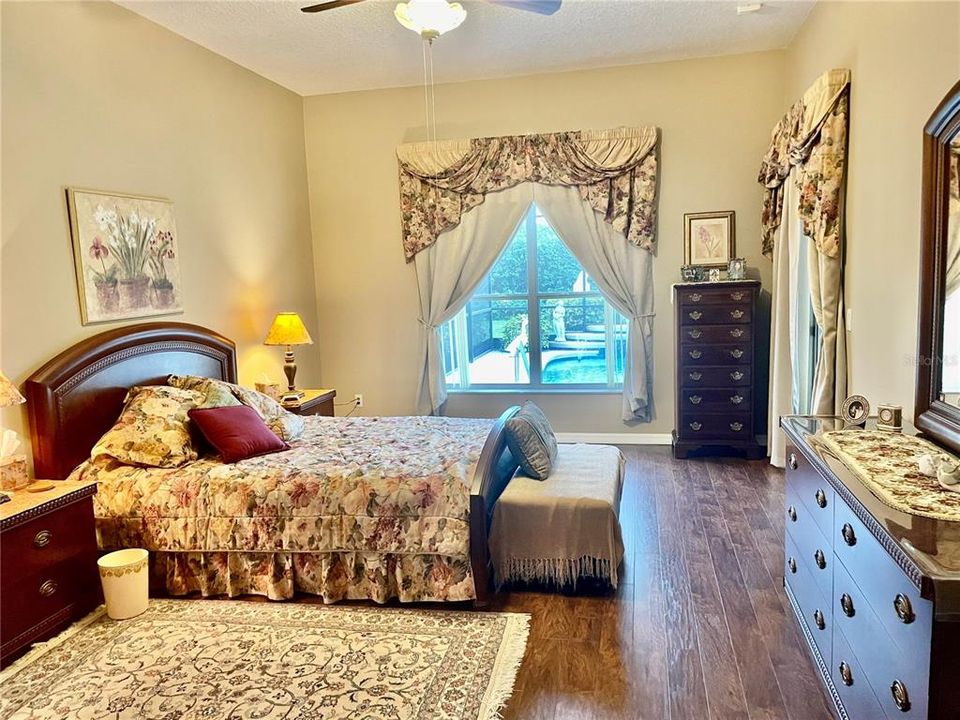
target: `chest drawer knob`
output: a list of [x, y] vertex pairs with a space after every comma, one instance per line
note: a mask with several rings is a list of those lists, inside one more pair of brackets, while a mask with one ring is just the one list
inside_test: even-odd
[[742, 300], [745, 296], [744, 292], [738, 291], [730, 294], [731, 299], [738, 302]]
[[689, 300], [694, 303], [699, 303], [702, 299], [702, 295], [698, 293], [693, 293], [689, 295]]
[[731, 356], [736, 359], [739, 359], [743, 357], [744, 353], [742, 349], [737, 348], [730, 351]]
[[698, 395], [690, 395], [689, 400], [692, 404], [697, 405], [701, 403], [702, 399], [702, 397]]
[[796, 470], [798, 467], [798, 461], [795, 453], [791, 452], [789, 456], [788, 462], [789, 466], [792, 470]]
[[737, 394], [734, 394], [736, 395], [730, 397], [730, 402], [735, 405], [738, 405], [742, 403], [744, 399], [741, 395]]
[[796, 574], [797, 570], [797, 565], [795, 559], [792, 557], [790, 557], [787, 564], [791, 574]]
[[911, 624], [915, 619], [915, 615], [912, 609], [912, 605], [908, 597], [898, 593], [895, 598], [894, 603], [894, 607], [898, 617], [905, 624]]
[[816, 626], [819, 630], [825, 630], [825, 619], [823, 614], [820, 609], [816, 609], [813, 616]]
[[731, 422], [729, 425], [730, 429], [735, 432], [740, 432], [744, 427], [742, 423], [738, 422]]
[[741, 338], [744, 334], [744, 330], [740, 328], [737, 328], [730, 330], [730, 335], [735, 338]]
[[840, 677], [842, 682], [845, 686], [852, 686], [853, 682], [853, 678], [851, 669], [848, 663], [842, 661], [839, 666]]
[[744, 315], [744, 311], [740, 309], [735, 309], [730, 312], [731, 317], [735, 319], [741, 319]]
[[696, 371], [694, 372], [689, 373], [688, 377], [693, 381], [698, 381], [702, 379], [702, 373]]
[[40, 586], [39, 590], [39, 594], [44, 597], [50, 597], [55, 594], [58, 588], [58, 583], [53, 580], [47, 580]]
[[857, 541], [856, 536], [854, 530], [850, 524], [845, 523], [842, 528], [841, 533], [844, 541], [847, 545], [851, 547], [855, 545]]
[[694, 431], [700, 431], [703, 425], [699, 422], [695, 421], [689, 424], [689, 427]]
[[702, 331], [698, 329], [693, 330], [689, 332], [689, 337], [693, 339], [698, 339], [703, 335]]
[[902, 712], [906, 712], [910, 710], [911, 705], [909, 699], [909, 695], [905, 686], [900, 680], [895, 680], [890, 687], [892, 697], [897, 708]]
[[826, 559], [824, 554], [821, 549], [817, 549], [814, 554], [815, 562], [818, 568], [822, 570], [826, 568]]
[[40, 530], [35, 536], [33, 543], [36, 548], [44, 548], [51, 543], [53, 536], [52, 532], [48, 530]]
[[795, 507], [792, 505], [790, 505], [787, 510], [787, 514], [792, 522], [797, 522], [797, 513]]
[[822, 489], [818, 489], [815, 494], [815, 500], [818, 506], [822, 509], [826, 508], [827, 504], [827, 497]]
[[841, 609], [847, 617], [853, 617], [855, 614], [855, 610], [852, 597], [845, 593], [841, 595], [840, 601]]
[[692, 312], [688, 313], [688, 317], [693, 320], [696, 321], [700, 320], [702, 317], [702, 313], [699, 311], [690, 311]]
[[689, 357], [693, 359], [700, 359], [703, 355], [702, 351], [698, 350], [693, 350], [689, 352]]

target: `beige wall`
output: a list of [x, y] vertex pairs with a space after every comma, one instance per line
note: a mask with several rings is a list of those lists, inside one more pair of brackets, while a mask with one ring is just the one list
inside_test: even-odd
[[[709, 210], [736, 210], [738, 252], [768, 281], [771, 264], [760, 256], [758, 232], [761, 191], [755, 177], [773, 125], [782, 111], [783, 53], [768, 53], [437, 86], [439, 137], [454, 138], [655, 124], [662, 129], [659, 253], [655, 265], [657, 318], [655, 322], [656, 420], [629, 428], [620, 419], [620, 395], [559, 395], [537, 397], [559, 431], [668, 433], [673, 427], [673, 319], [669, 292], [682, 264], [682, 213]], [[305, 124], [324, 383], [335, 384], [342, 398], [364, 392], [368, 414], [408, 414], [414, 412], [417, 371], [418, 303], [413, 267], [404, 263], [401, 249], [395, 148], [399, 143], [424, 139], [422, 88], [406, 88], [305, 98]], [[450, 414], [491, 416], [520, 397], [500, 394], [453, 394], [447, 407]]]
[[[63, 189], [68, 185], [167, 197], [175, 202], [186, 313], [171, 319], [202, 324], [222, 332], [238, 343], [241, 380], [251, 384], [263, 370], [281, 380], [279, 352], [260, 345], [275, 311], [290, 309], [301, 312], [310, 331], [317, 328], [306, 183], [302, 98], [111, 3], [2, 3], [2, 10], [2, 315], [0, 368], [18, 383], [45, 361], [79, 339], [112, 326], [81, 326]], [[299, 352], [303, 384], [319, 382], [319, 360], [316, 352]], [[26, 429], [26, 415], [18, 409], [3, 412], [4, 426]]]
[[960, 77], [960, 3], [898, 3], [819, 2], [787, 52], [785, 108], [822, 72], [833, 67], [846, 67], [852, 70], [847, 218], [846, 298], [853, 315], [849, 342], [851, 369], [850, 391], [864, 394], [873, 402], [892, 402], [904, 405], [906, 417], [912, 417], [914, 394], [920, 239], [921, 140], [923, 126], [940, 100]]

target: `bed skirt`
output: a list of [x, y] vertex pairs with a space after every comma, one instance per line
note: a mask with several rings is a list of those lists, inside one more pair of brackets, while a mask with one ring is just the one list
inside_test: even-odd
[[275, 600], [285, 600], [300, 592], [317, 595], [326, 603], [361, 599], [384, 603], [394, 598], [402, 602], [446, 602], [469, 601], [476, 597], [469, 558], [432, 555], [413, 555], [349, 552], [322, 553], [184, 552], [150, 552], [151, 586], [176, 596], [197, 592], [204, 596], [256, 594]]

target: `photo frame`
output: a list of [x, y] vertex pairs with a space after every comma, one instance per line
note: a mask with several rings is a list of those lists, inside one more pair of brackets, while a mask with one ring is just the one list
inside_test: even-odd
[[135, 318], [183, 313], [178, 240], [172, 201], [160, 198], [75, 188], [66, 191], [82, 325]]
[[690, 213], [684, 214], [684, 264], [727, 268], [730, 259], [735, 258], [735, 211], [719, 211], [717, 212]]
[[727, 271], [729, 280], [742, 280], [746, 279], [746, 262], [744, 258], [731, 258], [729, 261]]

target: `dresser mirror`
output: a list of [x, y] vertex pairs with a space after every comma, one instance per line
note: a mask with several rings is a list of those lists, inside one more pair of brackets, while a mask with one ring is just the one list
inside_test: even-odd
[[922, 240], [919, 328], [915, 422], [917, 428], [955, 451], [960, 451], [960, 83], [956, 84], [940, 104], [925, 127], [923, 159]]

